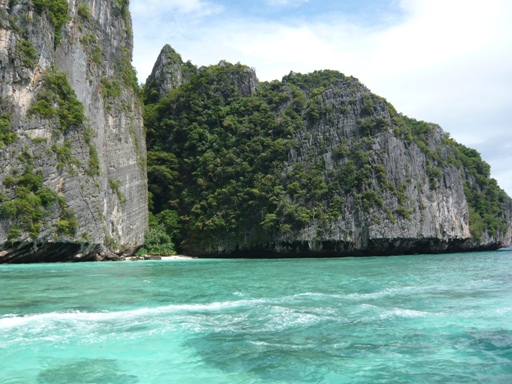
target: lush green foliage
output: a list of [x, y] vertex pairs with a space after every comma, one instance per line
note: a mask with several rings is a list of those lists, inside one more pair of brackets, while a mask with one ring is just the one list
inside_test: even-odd
[[71, 141], [67, 140], [61, 145], [54, 143], [52, 146], [52, 150], [56, 155], [58, 163], [57, 164], [57, 169], [60, 173], [67, 165], [71, 170], [73, 165], [77, 166], [81, 165], [79, 160], [72, 156]]
[[121, 74], [121, 78], [124, 84], [130, 87], [138, 94], [140, 90], [137, 78], [137, 74], [135, 68], [131, 65], [132, 60], [131, 51], [125, 48], [122, 48], [122, 54], [121, 59], [118, 64], [118, 69]]
[[0, 147], [10, 144], [17, 139], [17, 135], [13, 132], [11, 120], [11, 113], [6, 113], [0, 116]]
[[146, 233], [144, 246], [138, 250], [137, 255], [171, 255], [176, 253], [174, 239], [179, 238], [179, 234], [180, 226], [177, 211], [164, 210], [155, 216], [150, 213], [149, 224], [149, 231]]
[[122, 90], [121, 85], [116, 80], [112, 81], [106, 78], [102, 78], [101, 81], [101, 90], [102, 96], [106, 99], [117, 98], [121, 96]]
[[172, 255], [176, 253], [175, 247], [172, 239], [166, 232], [164, 227], [160, 225], [156, 225], [150, 227], [145, 236], [145, 242], [144, 246], [140, 248], [137, 252], [137, 256], [146, 255]]
[[78, 6], [77, 12], [79, 16], [86, 20], [90, 20], [91, 16], [91, 10], [88, 4], [82, 3], [81, 2]]
[[54, 117], [58, 118], [61, 133], [70, 128], [80, 126], [86, 119], [84, 112], [84, 108], [81, 102], [77, 100], [75, 92], [68, 82], [67, 76], [63, 73], [58, 72], [54, 70], [49, 70], [45, 73], [44, 80], [44, 89], [37, 94], [37, 102], [28, 110], [28, 115], [39, 115], [43, 118], [50, 119]]
[[21, 60], [23, 65], [28, 68], [32, 68], [36, 65], [36, 61], [38, 57], [37, 52], [33, 44], [30, 40], [22, 40], [16, 43], [16, 50]]
[[[368, 151], [372, 141], [363, 141], [351, 150], [341, 146], [335, 156], [349, 158], [339, 171], [326, 175], [324, 161], [314, 153], [304, 155], [308, 161], [290, 164], [288, 171], [282, 172], [291, 150], [300, 150], [293, 136], [299, 131], [304, 132], [312, 109], [317, 107], [306, 95], [316, 98], [335, 81], [354, 81], [335, 71], [318, 71], [310, 75], [291, 74], [282, 82], [263, 83], [255, 94], [243, 97], [237, 87], [237, 81], [247, 76], [247, 68], [241, 65], [224, 64], [200, 70], [188, 83], [175, 90], [155, 105], [150, 88], [146, 87], [146, 120], [148, 148], [148, 172], [151, 207], [155, 214], [168, 209], [178, 212], [181, 231], [172, 235], [176, 241], [206, 242], [218, 236], [238, 238], [249, 232], [254, 234], [254, 241], [271, 238], [302, 228], [314, 219], [325, 223], [340, 216], [344, 202], [339, 192], [355, 196], [365, 190], [375, 171], [369, 160]], [[368, 131], [361, 135], [373, 133], [388, 125], [380, 121], [368, 119]], [[367, 192], [363, 199], [365, 207], [382, 204], [382, 199]]]
[[[283, 190], [273, 190], [277, 185], [276, 174], [272, 166], [273, 162], [281, 163], [285, 160], [289, 149], [295, 144], [282, 136], [293, 134], [297, 120], [288, 116], [280, 123], [274, 118], [278, 103], [274, 103], [274, 98], [278, 96], [278, 89], [270, 84], [255, 97], [241, 97], [234, 86], [232, 76], [244, 76], [245, 67], [229, 65], [224, 67], [213, 67], [201, 72], [188, 83], [172, 93], [155, 108], [149, 108], [146, 117], [148, 129], [148, 173], [155, 214], [166, 209], [178, 211], [188, 239], [192, 234], [214, 236], [220, 232], [238, 232], [239, 226], [261, 221], [267, 211], [276, 209], [278, 196], [283, 194]], [[265, 196], [276, 195], [276, 200], [269, 201]]]
[[[437, 126], [400, 115], [382, 99], [368, 92], [355, 80], [335, 71], [317, 71], [308, 75], [291, 73], [280, 82], [261, 83], [259, 90], [251, 95], [243, 95], [239, 84], [247, 84], [248, 68], [243, 65], [224, 64], [201, 69], [191, 76], [188, 82], [158, 101], [157, 84], [147, 84], [144, 90], [148, 153], [148, 173], [151, 211], [158, 217], [162, 212], [172, 212], [172, 220], [166, 224], [158, 222], [152, 226], [160, 235], [163, 230], [178, 247], [190, 243], [208, 245], [221, 238], [228, 242], [243, 239], [246, 245], [260, 244], [304, 228], [314, 221], [318, 229], [317, 236], [330, 229], [328, 224], [344, 215], [354, 214], [344, 209], [347, 199], [366, 215], [396, 223], [396, 219], [409, 220], [415, 211], [406, 196], [407, 182], [397, 186], [396, 181], [388, 179], [385, 165], [379, 163], [374, 147], [375, 137], [385, 132], [393, 132], [410, 144], [416, 144], [426, 155], [427, 177], [432, 190], [442, 185], [443, 172], [450, 164], [447, 153], [460, 164], [469, 167], [470, 178], [478, 180], [479, 189], [486, 190], [485, 205], [473, 203], [478, 199], [466, 192], [472, 208], [471, 229], [479, 226], [495, 235], [498, 227], [491, 220], [503, 221], [505, 195], [500, 194], [488, 177], [488, 169], [483, 162], [455, 145], [449, 145], [441, 154], [440, 135]], [[314, 124], [337, 124], [330, 118], [334, 110], [339, 115], [355, 114], [357, 125], [352, 137], [342, 140], [318, 134]], [[329, 89], [333, 93], [340, 91], [337, 105], [330, 104], [321, 97]], [[394, 196], [397, 208], [391, 209], [385, 205], [383, 193]], [[350, 89], [350, 99], [341, 94], [341, 88]], [[391, 119], [382, 116], [382, 106], [388, 110]], [[499, 207], [493, 211], [491, 205], [498, 202]], [[330, 151], [332, 159], [324, 158]], [[337, 165], [328, 167], [328, 161]]]
[[129, 16], [129, 0], [117, 0], [117, 7], [120, 11], [123, 17], [126, 18]]
[[508, 227], [505, 214], [508, 208], [509, 198], [505, 192], [498, 186], [496, 180], [490, 177], [490, 166], [481, 159], [480, 155], [476, 150], [468, 148], [450, 139], [448, 142], [455, 152], [455, 157], [462, 165], [468, 176], [464, 190], [470, 210], [470, 227], [472, 235], [477, 239], [481, 238], [484, 232], [488, 232], [492, 236], [496, 236], [499, 232], [503, 233], [507, 231]]
[[22, 154], [26, 163], [25, 170], [19, 174], [5, 176], [3, 183], [5, 187], [15, 191], [15, 198], [10, 200], [4, 199], [0, 205], [0, 218], [11, 221], [11, 226], [8, 236], [11, 241], [15, 240], [22, 234], [21, 229], [26, 230], [32, 237], [36, 237], [40, 231], [46, 210], [49, 210], [57, 202], [60, 208], [60, 219], [56, 226], [57, 233], [65, 235], [75, 235], [78, 224], [74, 212], [67, 208], [65, 199], [57, 194], [54, 190], [43, 186], [43, 178], [40, 172], [35, 172], [33, 168], [31, 156], [26, 153]]
[[285, 83], [292, 84], [304, 90], [308, 90], [309, 91], [323, 87], [323, 88], [330, 87], [335, 81], [339, 80], [343, 81], [347, 79], [347, 77], [341, 73], [337, 71], [331, 70], [324, 70], [322, 71], [315, 71], [309, 74], [305, 75], [299, 73], [291, 72], [286, 76], [284, 76], [282, 80], [284, 84]]
[[69, 6], [67, 0], [33, 0], [34, 5], [37, 12], [41, 14], [46, 11], [55, 28], [55, 45], [59, 45], [61, 38], [62, 40], [61, 31], [62, 27], [69, 18], [68, 14], [68, 10]]

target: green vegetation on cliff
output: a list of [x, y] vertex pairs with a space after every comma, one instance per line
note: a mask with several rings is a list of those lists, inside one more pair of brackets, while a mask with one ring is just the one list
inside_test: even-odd
[[38, 57], [37, 52], [32, 42], [28, 40], [22, 40], [16, 43], [16, 50], [21, 60], [24, 67], [31, 68], [35, 66]]
[[43, 79], [43, 89], [37, 95], [37, 101], [28, 111], [28, 116], [38, 115], [45, 119], [49, 119], [57, 117], [59, 122], [60, 131], [65, 132], [68, 128], [80, 126], [85, 120], [84, 107], [76, 97], [75, 92], [69, 83], [67, 77], [64, 73], [58, 72], [52, 69], [46, 72]]
[[142, 102], [135, 70], [131, 64], [133, 44], [129, 0], [113, 0], [98, 2], [86, 0], [7, 0], [0, 8], [0, 25], [3, 33], [1, 58], [2, 76], [0, 103], [0, 237], [1, 262], [71, 261], [116, 258], [113, 252], [131, 251], [143, 243], [148, 221], [145, 143], [142, 122]]
[[481, 155], [475, 150], [458, 143], [446, 135], [442, 142], [450, 148], [450, 153], [443, 156], [439, 147], [436, 153], [429, 146], [429, 142], [435, 134], [436, 125], [404, 117], [403, 120], [411, 130], [413, 140], [437, 166], [428, 165], [427, 170], [431, 186], [435, 188], [442, 178], [442, 169], [451, 164], [463, 171], [465, 178], [464, 190], [470, 211], [469, 222], [472, 236], [480, 241], [485, 231], [492, 236], [497, 236], [500, 232], [505, 233], [508, 227], [506, 214], [508, 207], [509, 197], [497, 184], [496, 180], [490, 177], [490, 166], [482, 160]]
[[[259, 89], [247, 95], [247, 86], [254, 75], [247, 66], [222, 63], [216, 66], [201, 69], [184, 84], [158, 101], [154, 82], [145, 87], [149, 187], [151, 213], [171, 212], [177, 219], [169, 223], [153, 222], [153, 228], [164, 229], [178, 247], [192, 243], [211, 250], [217, 244], [242, 244], [246, 247], [256, 247], [297, 233], [316, 222], [316, 238], [320, 239], [331, 230], [332, 223], [345, 215], [366, 215], [369, 220], [379, 224], [384, 219], [396, 225], [398, 218], [408, 221], [423, 203], [413, 204], [406, 195], [407, 183], [389, 179], [384, 159], [374, 147], [376, 138], [385, 133], [393, 134], [411, 145], [416, 144], [425, 155], [426, 181], [433, 192], [443, 184], [443, 172], [456, 163], [468, 186], [465, 191], [471, 214], [469, 220], [473, 237], [478, 240], [485, 231], [493, 237], [506, 230], [507, 195], [489, 177], [488, 166], [474, 152], [446, 137], [440, 147], [437, 143], [440, 129], [435, 125], [410, 119], [397, 113], [384, 99], [370, 93], [355, 79], [334, 71], [318, 71], [305, 75], [291, 72], [280, 81], [259, 84]], [[350, 136], [333, 138], [332, 130], [320, 134], [318, 129], [327, 129], [338, 124], [339, 119], [346, 119], [346, 125], [354, 124]], [[385, 203], [384, 196], [394, 201], [392, 209]]]
[[35, 171], [32, 157], [27, 151], [21, 155], [26, 169], [16, 171], [13, 175], [9, 175], [4, 178], [3, 183], [4, 187], [10, 190], [14, 190], [14, 198], [8, 199], [5, 194], [5, 190], [0, 193], [0, 217], [4, 220], [9, 220], [11, 224], [8, 233], [8, 240], [15, 241], [22, 235], [22, 231], [28, 232], [31, 237], [35, 238], [39, 233], [46, 215], [51, 214], [54, 210], [53, 206], [57, 203], [59, 208], [59, 220], [56, 222], [54, 230], [56, 235], [63, 235], [74, 236], [78, 227], [78, 223], [74, 212], [68, 208], [65, 198], [61, 196], [52, 189], [43, 186], [43, 177], [40, 171]]
[[[65, 198], [53, 189], [46, 186], [41, 165], [41, 152], [24, 145], [22, 150], [15, 162], [10, 162], [10, 170], [3, 179], [0, 191], [0, 218], [7, 233], [9, 241], [16, 242], [25, 232], [34, 240], [44, 228], [48, 219], [53, 219], [54, 223], [50, 231], [54, 237], [66, 236], [72, 237], [76, 234], [78, 223], [75, 212], [69, 208]], [[69, 167], [70, 172], [75, 172], [74, 167], [80, 167], [80, 163], [72, 154], [72, 142], [65, 138], [70, 129], [82, 128], [86, 119], [83, 106], [79, 101], [65, 74], [49, 68], [43, 75], [41, 84], [34, 99], [34, 103], [29, 109], [26, 116], [30, 119], [37, 117], [52, 121], [55, 128], [52, 133], [56, 141], [45, 152], [46, 157], [53, 153], [56, 160], [56, 169], [61, 175], [65, 168]], [[0, 116], [0, 146], [12, 144], [18, 137], [13, 131], [10, 112]], [[31, 141], [36, 144], [46, 143], [46, 139], [35, 138]], [[31, 50], [31, 44], [23, 44], [27, 49]], [[90, 135], [86, 129], [85, 136]]]
[[0, 116], [0, 147], [8, 145], [14, 141], [17, 137], [16, 133], [13, 132], [11, 120], [11, 113], [6, 113], [1, 115]]
[[62, 38], [61, 33], [61, 28], [69, 18], [68, 13], [69, 5], [67, 0], [33, 0], [34, 5], [36, 10], [39, 14], [46, 12], [52, 23], [54, 27], [55, 39], [55, 45], [59, 44]]
[[177, 211], [184, 230], [177, 240], [203, 241], [200, 237], [219, 236], [226, 233], [239, 235], [239, 231], [265, 220], [266, 214], [275, 213], [284, 194], [279, 178], [279, 170], [275, 165], [284, 163], [290, 149], [297, 144], [291, 138], [300, 122], [299, 115], [291, 109], [280, 121], [276, 119], [277, 108], [292, 97], [283, 88], [290, 88], [281, 84], [267, 84], [254, 96], [242, 97], [234, 86], [233, 76], [244, 76], [246, 67], [239, 65], [215, 66], [201, 72], [190, 81], [161, 101], [156, 108], [147, 108], [148, 174], [155, 215], [164, 210]]
[[484, 232], [488, 232], [491, 236], [495, 236], [500, 232], [506, 232], [508, 226], [505, 213], [509, 198], [507, 194], [498, 186], [496, 180], [490, 177], [490, 166], [482, 160], [480, 155], [476, 150], [468, 148], [458, 143], [451, 139], [446, 142], [453, 148], [455, 155], [455, 162], [458, 167], [464, 167], [469, 177], [464, 186], [464, 190], [470, 210], [469, 220], [472, 236], [480, 240]]

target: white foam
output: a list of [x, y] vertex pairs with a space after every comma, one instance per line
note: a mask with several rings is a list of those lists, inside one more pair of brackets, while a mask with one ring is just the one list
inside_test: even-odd
[[266, 348], [269, 347], [273, 349], [277, 348], [278, 349], [294, 350], [310, 349], [314, 349], [318, 347], [318, 345], [309, 343], [310, 344], [304, 344], [278, 343], [273, 343], [262, 341], [249, 341], [249, 343], [254, 345], [258, 347], [262, 347]]
[[167, 314], [189, 312], [220, 312], [227, 309], [253, 306], [256, 304], [266, 303], [264, 299], [254, 299], [252, 300], [241, 300], [209, 303], [203, 304], [175, 304], [151, 308], [143, 308], [131, 310], [111, 312], [86, 312], [78, 311], [45, 313], [41, 314], [17, 315], [11, 314], [0, 317], [0, 330], [7, 330], [20, 327], [25, 327], [31, 324], [44, 322], [49, 323], [75, 322], [92, 323], [123, 321], [128, 321]]
[[430, 313], [422, 311], [408, 309], [394, 308], [394, 309], [387, 311], [380, 315], [380, 318], [382, 319], [397, 318], [395, 317], [402, 318], [415, 318], [424, 317], [430, 315]]
[[20, 315], [13, 314], [0, 317], [0, 336], [15, 332], [20, 338], [27, 339], [34, 337], [40, 339], [53, 334], [64, 337], [81, 335], [82, 338], [97, 337], [114, 333], [123, 337], [134, 337], [139, 332], [162, 333], [170, 330], [187, 329], [193, 332], [202, 332], [209, 329], [222, 330], [251, 329], [253, 324], [258, 324], [254, 330], [278, 331], [300, 326], [314, 325], [326, 320], [339, 319], [338, 309], [330, 305], [309, 305], [312, 300], [322, 300], [343, 299], [343, 295], [308, 292], [293, 295], [271, 298], [240, 299], [199, 304], [173, 304], [156, 307], [147, 307], [130, 310], [91, 312], [75, 311]]
[[432, 289], [432, 287], [422, 287], [410, 286], [408, 287], [399, 287], [385, 288], [379, 291], [367, 293], [354, 293], [346, 295], [345, 298], [358, 300], [361, 299], [378, 299], [390, 296], [406, 296], [414, 294], [420, 294], [426, 290]]

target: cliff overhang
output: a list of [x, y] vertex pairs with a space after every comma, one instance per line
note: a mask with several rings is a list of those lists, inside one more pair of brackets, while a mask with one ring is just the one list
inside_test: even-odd
[[403, 255], [436, 254], [493, 251], [506, 247], [501, 243], [487, 243], [483, 245], [469, 239], [447, 240], [441, 240], [437, 238], [423, 239], [410, 239], [400, 238], [398, 239], [384, 239], [372, 240], [364, 246], [346, 241], [320, 241], [316, 242], [296, 241], [272, 243], [257, 247], [229, 250], [217, 250], [208, 252], [200, 251], [190, 251], [186, 253], [191, 256], [203, 258], [246, 258], [263, 259], [286, 258], [327, 258], [350, 257], [392, 256]]

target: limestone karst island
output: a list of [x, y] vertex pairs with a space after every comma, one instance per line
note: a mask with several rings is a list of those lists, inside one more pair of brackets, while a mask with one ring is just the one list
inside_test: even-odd
[[497, 249], [511, 244], [512, 201], [490, 176], [490, 169], [477, 152], [454, 141], [438, 125], [403, 116], [383, 98], [374, 94], [355, 78], [336, 71], [322, 70], [307, 74], [291, 72], [280, 81], [260, 82], [252, 68], [222, 61], [217, 65], [200, 68], [184, 60], [169, 46], [164, 47], [146, 84], [140, 88], [132, 64], [132, 31], [128, 0], [31, 0], [0, 1], [0, 263], [115, 260], [139, 251], [157, 254], [178, 252], [199, 257], [321, 257], [455, 252]]

